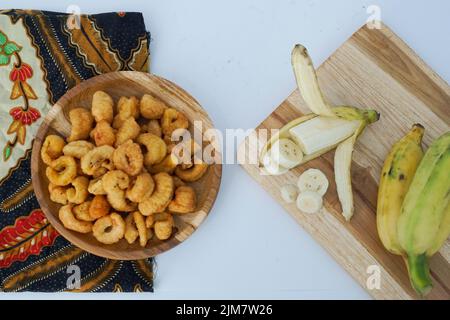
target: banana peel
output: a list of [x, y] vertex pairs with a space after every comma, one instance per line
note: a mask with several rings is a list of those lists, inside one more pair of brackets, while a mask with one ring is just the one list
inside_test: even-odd
[[[288, 123], [272, 136], [260, 152], [260, 168], [264, 167], [262, 161], [268, 154], [273, 144], [278, 140], [282, 138], [292, 138], [289, 132], [290, 129], [302, 123], [319, 116], [340, 118], [351, 121], [356, 120], [360, 120], [361, 122], [354, 135], [347, 139], [333, 144], [313, 154], [305, 155], [300, 165], [304, 164], [336, 148], [335, 163], [335, 168], [336, 182], [338, 195], [342, 205], [343, 215], [346, 220], [350, 220], [353, 215], [354, 210], [351, 180], [351, 162], [355, 143], [360, 135], [365, 130], [366, 126], [379, 120], [380, 116], [378, 112], [374, 110], [364, 110], [349, 106], [332, 107], [326, 100], [320, 88], [316, 72], [307, 50], [304, 46], [297, 44], [292, 51], [292, 64], [298, 87], [304, 100], [313, 113], [303, 116]], [[284, 174], [287, 170], [280, 173]]]

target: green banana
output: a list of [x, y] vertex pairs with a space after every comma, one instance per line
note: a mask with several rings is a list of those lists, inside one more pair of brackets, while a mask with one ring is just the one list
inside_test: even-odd
[[418, 166], [423, 157], [423, 150], [421, 146], [424, 130], [423, 125], [415, 124], [408, 134], [401, 139], [393, 146], [384, 163], [378, 191], [377, 216], [377, 228], [380, 239], [387, 250], [396, 255], [403, 255], [403, 250], [398, 242], [397, 231], [397, 226], [398, 218], [401, 212], [401, 207], [405, 196], [413, 179]]
[[402, 206], [397, 228], [399, 243], [407, 255], [410, 278], [414, 289], [423, 296], [427, 294], [432, 288], [432, 282], [429, 272], [428, 259], [432, 253], [436, 252], [448, 236], [449, 225], [448, 210], [450, 199], [450, 132], [447, 132], [433, 143], [426, 153], [418, 168]]

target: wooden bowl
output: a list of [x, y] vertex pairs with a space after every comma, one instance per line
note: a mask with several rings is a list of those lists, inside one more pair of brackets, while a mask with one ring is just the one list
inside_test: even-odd
[[60, 205], [51, 201], [49, 197], [48, 186], [49, 182], [45, 173], [46, 166], [42, 161], [40, 155], [41, 146], [47, 135], [52, 134], [57, 134], [63, 137], [69, 137], [71, 125], [67, 118], [70, 109], [77, 107], [91, 108], [91, 102], [94, 92], [102, 90], [111, 95], [116, 103], [121, 96], [135, 96], [139, 98], [146, 93], [156, 96], [170, 106], [183, 112], [190, 119], [190, 128], [196, 120], [202, 122], [203, 130], [213, 128], [213, 124], [205, 111], [194, 98], [185, 91], [173, 83], [160, 77], [145, 73], [130, 71], [123, 71], [100, 75], [83, 82], [66, 93], [51, 109], [43, 121], [38, 131], [33, 145], [31, 166], [33, 187], [41, 208], [50, 222], [62, 236], [75, 245], [84, 250], [93, 254], [107, 258], [123, 260], [133, 260], [149, 258], [172, 248], [185, 240], [194, 232], [207, 216], [213, 205], [219, 189], [222, 169], [220, 164], [211, 165], [205, 175], [198, 181], [192, 184], [197, 193], [198, 203], [196, 212], [182, 216], [175, 216], [175, 229], [171, 238], [165, 241], [151, 239], [146, 247], [142, 248], [137, 242], [131, 245], [124, 239], [114, 245], [106, 245], [99, 242], [90, 234], [82, 234], [66, 229], [59, 220], [58, 215]]

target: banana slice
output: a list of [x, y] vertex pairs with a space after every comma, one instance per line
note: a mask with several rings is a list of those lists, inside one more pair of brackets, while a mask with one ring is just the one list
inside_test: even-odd
[[302, 162], [303, 158], [303, 154], [299, 146], [293, 141], [289, 139], [280, 139], [274, 143], [270, 151], [272, 159], [276, 162], [281, 166], [288, 169], [291, 169], [297, 166]]
[[320, 211], [323, 205], [323, 200], [321, 196], [321, 195], [316, 192], [310, 191], [306, 191], [301, 193], [300, 193], [298, 197], [296, 202], [297, 206], [298, 209], [303, 212], [308, 214], [312, 214], [316, 213]]
[[280, 191], [281, 191], [281, 196], [282, 198], [285, 202], [290, 204], [295, 202], [298, 196], [298, 190], [297, 186], [293, 185], [294, 184], [290, 184], [282, 187]]
[[263, 172], [266, 174], [274, 176], [280, 175], [284, 174], [288, 172], [288, 169], [281, 166], [276, 162], [275, 162], [270, 153], [267, 153], [264, 157], [262, 161], [263, 167]]
[[320, 196], [324, 196], [329, 186], [329, 182], [327, 178], [323, 172], [317, 169], [309, 169], [302, 174], [299, 178], [297, 184], [298, 188], [300, 192], [311, 191], [318, 193]]

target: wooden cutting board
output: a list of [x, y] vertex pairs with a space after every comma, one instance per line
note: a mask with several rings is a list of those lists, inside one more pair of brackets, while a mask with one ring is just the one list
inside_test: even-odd
[[[449, 129], [450, 119], [450, 87], [413, 52], [400, 38], [385, 25], [377, 31], [363, 27], [338, 49], [318, 70], [319, 81], [327, 99], [334, 105], [351, 105], [378, 110], [381, 114], [380, 121], [370, 126], [359, 139], [353, 157], [352, 175], [355, 203], [355, 216], [349, 223], [343, 219], [334, 181], [333, 162], [334, 150], [282, 176], [276, 177], [261, 175], [257, 164], [242, 164], [243, 168], [285, 208], [303, 228], [307, 231], [376, 299], [415, 299], [419, 298], [411, 288], [403, 258], [388, 253], [381, 244], [376, 229], [376, 207], [378, 183], [383, 162], [392, 145], [406, 133], [414, 123], [421, 123], [426, 127], [425, 146]], [[330, 182], [330, 188], [325, 198], [325, 211], [317, 215], [302, 214], [294, 205], [284, 203], [281, 198], [279, 188], [287, 183], [295, 183], [299, 175], [309, 168], [318, 168], [326, 174]], [[297, 89], [258, 126], [256, 131], [245, 140], [238, 150], [239, 159], [244, 159], [246, 152], [259, 148], [252, 141], [259, 129], [278, 129], [290, 121], [309, 112]], [[428, 299], [450, 299], [450, 240], [432, 260], [431, 265], [434, 288]], [[380, 289], [368, 289], [367, 282], [370, 275], [374, 272], [371, 266], [377, 266], [380, 271]]]

